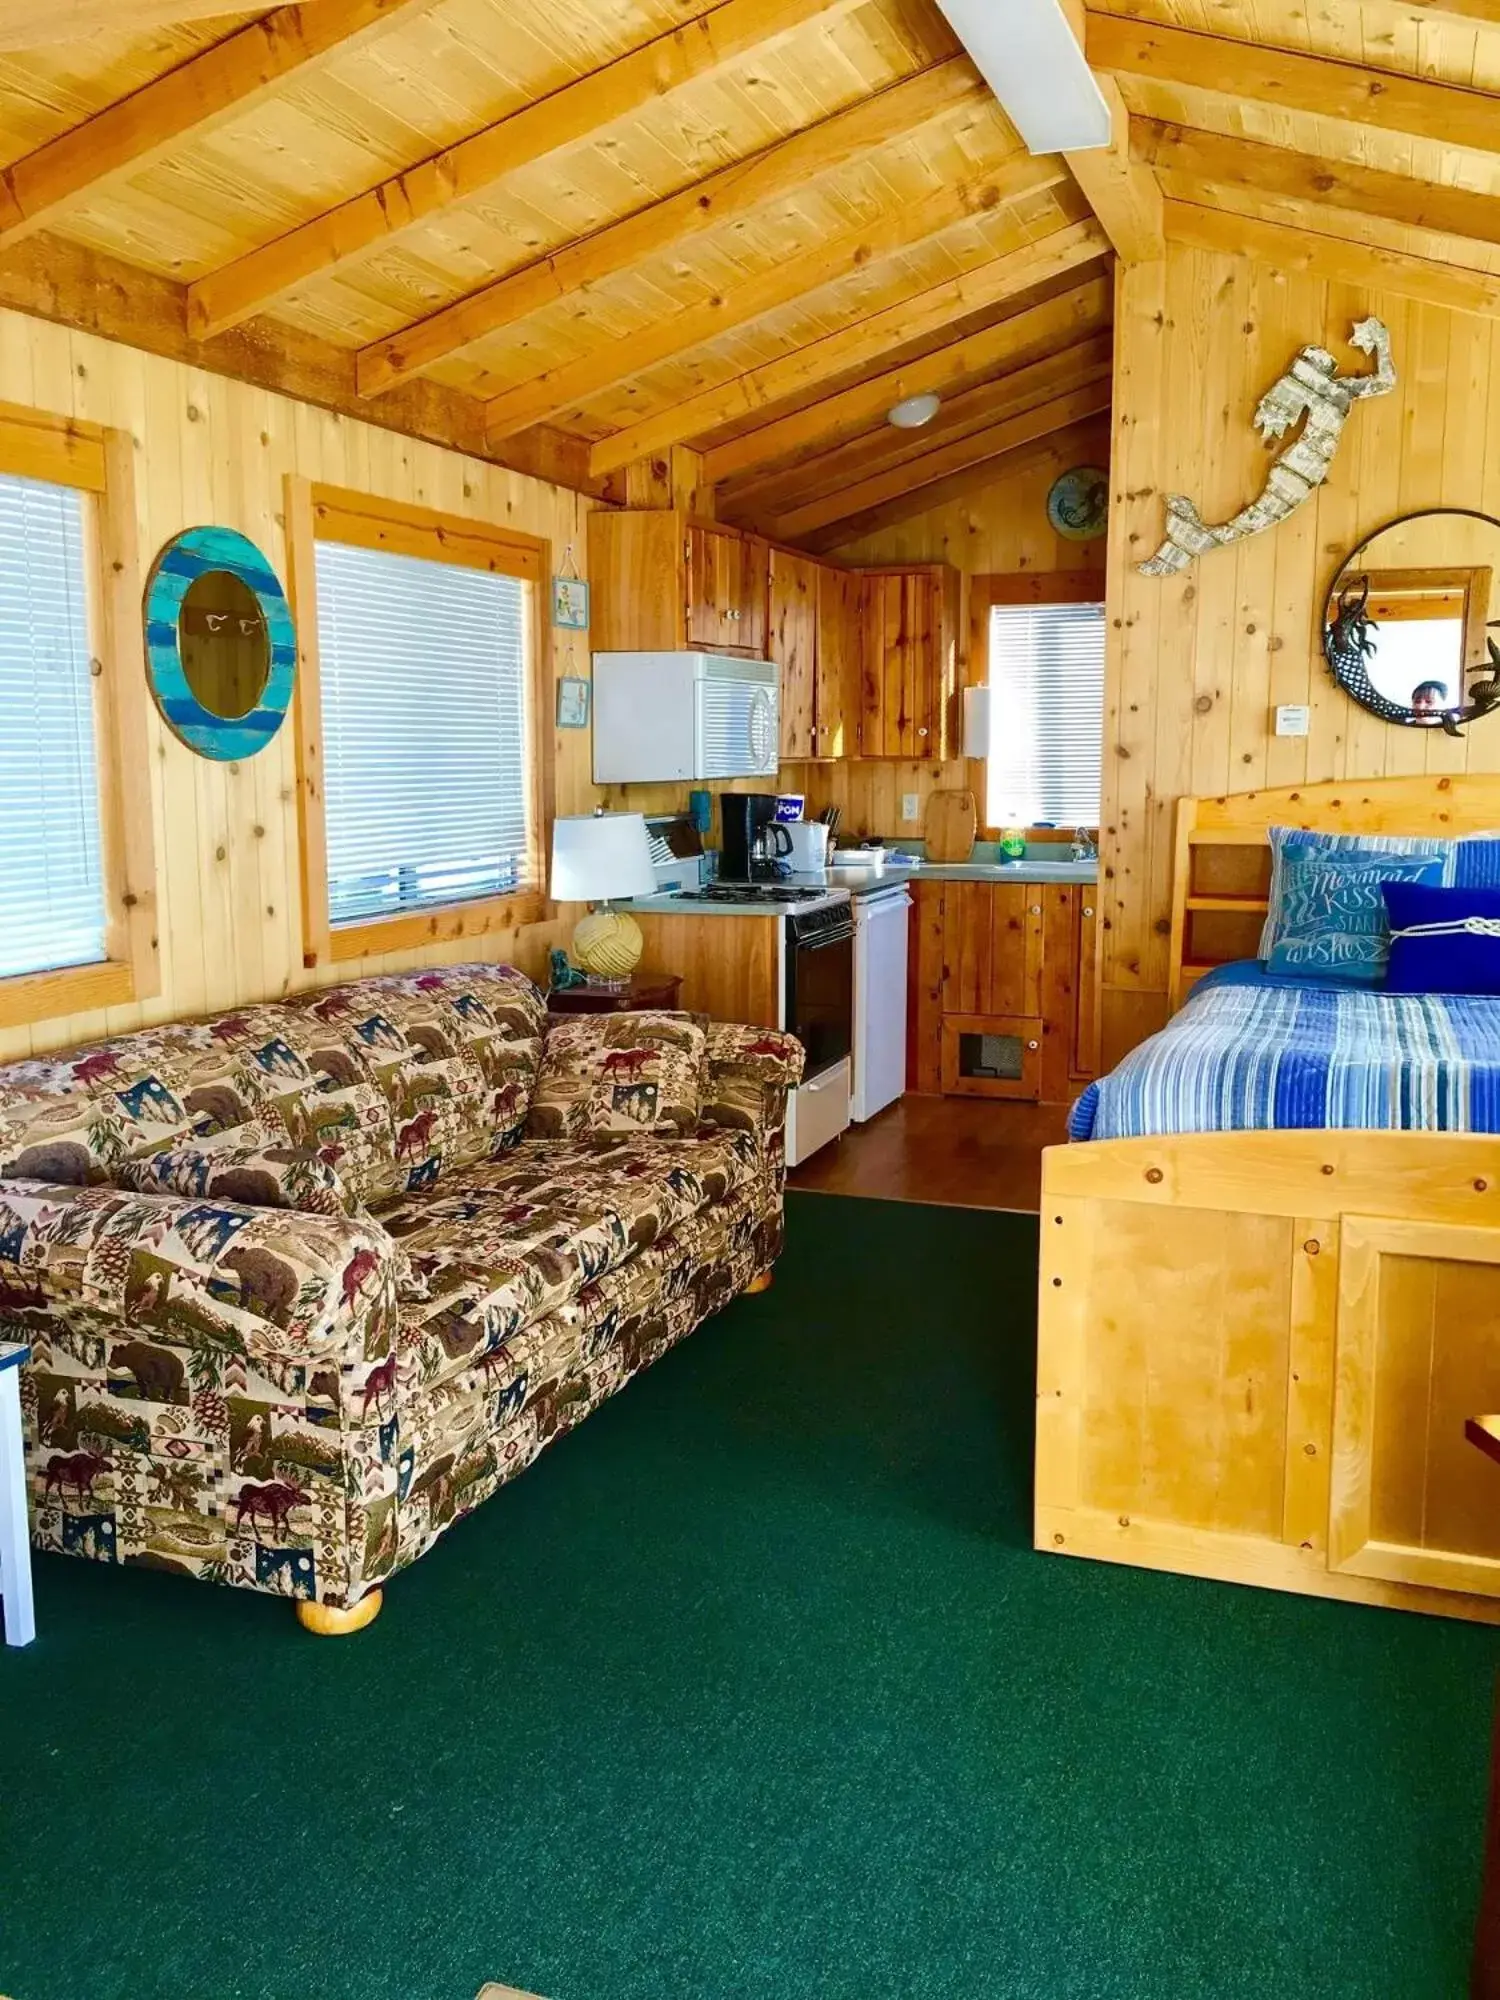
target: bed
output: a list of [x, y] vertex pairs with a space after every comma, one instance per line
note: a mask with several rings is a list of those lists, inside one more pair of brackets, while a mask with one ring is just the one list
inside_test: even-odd
[[1500, 1085], [1500, 1002], [1380, 994], [1270, 978], [1252, 960], [1266, 901], [1268, 828], [1278, 825], [1389, 835], [1460, 835], [1500, 829], [1500, 779], [1461, 776], [1377, 781], [1180, 802], [1172, 935], [1173, 1021], [1085, 1094], [1073, 1117], [1078, 1142], [1047, 1150], [1043, 1164], [1035, 1535], [1039, 1549], [1500, 1623], [1500, 1519], [1483, 1459], [1464, 1444], [1464, 1419], [1500, 1407]]

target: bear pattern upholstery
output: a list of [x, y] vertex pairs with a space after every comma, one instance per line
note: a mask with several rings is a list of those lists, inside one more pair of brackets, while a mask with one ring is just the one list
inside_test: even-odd
[[[360, 982], [207, 1022], [150, 1029], [87, 1052], [0, 1068], [0, 1332], [17, 1329], [33, 1348], [21, 1385], [36, 1544], [345, 1607], [407, 1562], [621, 1384], [770, 1266], [781, 1246], [784, 1098], [802, 1069], [799, 1045], [761, 1030], [709, 1028], [700, 1083], [705, 1117], [691, 1137], [593, 1135], [565, 1142], [518, 1141], [541, 1056], [545, 1003], [530, 982], [506, 967], [474, 966]], [[405, 1154], [398, 1133], [423, 1071], [436, 1117]], [[52, 1169], [44, 1180], [16, 1176], [18, 1157]]]

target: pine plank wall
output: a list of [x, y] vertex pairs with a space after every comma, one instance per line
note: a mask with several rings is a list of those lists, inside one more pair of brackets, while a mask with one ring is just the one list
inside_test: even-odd
[[[1316, 630], [1326, 593], [1343, 555], [1382, 523], [1412, 510], [1447, 505], [1500, 513], [1500, 322], [1172, 244], [1164, 263], [1135, 267], [1117, 279], [1108, 592], [1111, 623], [1105, 726], [1102, 917], [1103, 1056], [1110, 1065], [1165, 1018], [1175, 798], [1321, 780], [1432, 772], [1500, 771], [1500, 721], [1490, 718], [1456, 741], [1441, 732], [1393, 727], [1362, 711], [1328, 677]], [[1367, 369], [1369, 360], [1346, 344], [1353, 323], [1372, 312], [1389, 325], [1398, 380], [1395, 392], [1353, 410], [1327, 485], [1287, 522], [1246, 543], [1213, 553], [1184, 578], [1144, 579], [1132, 567], [1161, 540], [1163, 493], [1185, 492], [1210, 520], [1226, 518], [1259, 492], [1274, 454], [1251, 430], [1253, 406], [1305, 343], [1328, 346], [1342, 369]], [[1277, 704], [1308, 704], [1313, 714], [1307, 738], [1276, 738], [1271, 714]]]
[[[286, 473], [504, 524], [551, 541], [556, 562], [570, 543], [580, 568], [586, 560], [585, 499], [491, 465], [178, 364], [9, 311], [0, 313], [0, 394], [5, 400], [132, 431], [138, 443], [135, 477], [142, 577], [163, 543], [188, 526], [212, 523], [238, 528], [261, 547], [285, 582], [288, 567], [281, 512]], [[293, 725], [289, 719], [266, 750], [240, 766], [215, 763], [191, 753], [151, 711], [152, 793], [161, 921], [162, 991], [147, 1003], [0, 1031], [0, 1061], [129, 1029], [144, 1022], [214, 1011], [334, 977], [333, 967], [308, 974], [302, 965]], [[337, 977], [474, 956], [509, 959], [540, 973], [548, 946], [565, 938], [575, 911], [566, 922], [337, 968]], [[558, 731], [555, 738], [557, 810], [586, 811], [593, 803], [587, 731]], [[586, 635], [555, 635], [554, 672], [587, 673]]]

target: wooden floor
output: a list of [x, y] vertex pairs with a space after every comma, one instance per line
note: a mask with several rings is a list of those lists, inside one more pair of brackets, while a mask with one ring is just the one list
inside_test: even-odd
[[953, 1205], [1035, 1211], [1039, 1207], [1041, 1150], [1064, 1141], [1067, 1107], [996, 1103], [974, 1099], [906, 1096], [866, 1124], [857, 1126], [789, 1173], [789, 1185], [799, 1189]]

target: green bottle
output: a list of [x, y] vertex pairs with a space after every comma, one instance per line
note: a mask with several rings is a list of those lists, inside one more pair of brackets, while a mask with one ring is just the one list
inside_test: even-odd
[[1025, 829], [1013, 826], [1002, 830], [999, 846], [1002, 858], [1006, 860], [1024, 860], [1026, 851]]

